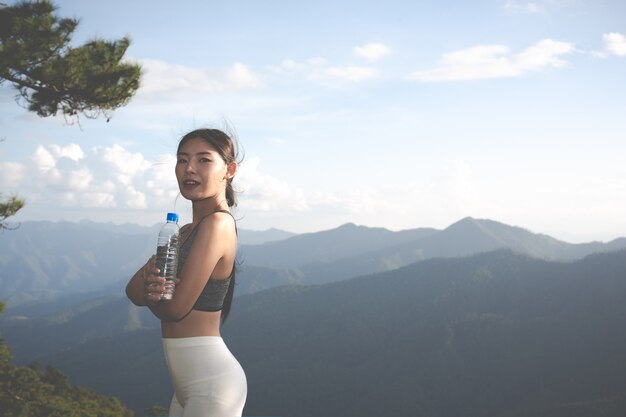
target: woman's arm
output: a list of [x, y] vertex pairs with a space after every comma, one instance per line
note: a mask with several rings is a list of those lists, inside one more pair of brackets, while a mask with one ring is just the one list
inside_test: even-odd
[[126, 290], [127, 297], [137, 306], [148, 306], [155, 316], [163, 321], [174, 321], [174, 319], [165, 313], [162, 308], [158, 308], [161, 301], [161, 294], [164, 290], [163, 284], [166, 280], [157, 274], [161, 271], [155, 265], [155, 256], [152, 256], [145, 265], [136, 272], [127, 285]]
[[159, 269], [155, 267], [155, 256], [152, 256], [134, 275], [127, 284], [126, 289], [126, 294], [133, 304], [140, 306], [152, 306], [159, 302], [161, 293], [163, 289], [162, 285], [165, 281], [163, 277], [158, 276]]
[[[234, 260], [236, 248], [236, 235], [234, 223], [230, 215], [218, 212], [206, 217], [197, 225], [198, 230], [182, 271], [179, 283], [176, 285], [174, 294], [171, 300], [163, 300], [157, 304], [150, 305], [152, 312], [160, 319], [164, 321], [180, 321], [190, 312], [205, 286], [209, 278], [213, 275], [216, 268], [223, 268], [227, 265], [218, 264], [223, 259]], [[231, 260], [228, 269], [233, 265]]]

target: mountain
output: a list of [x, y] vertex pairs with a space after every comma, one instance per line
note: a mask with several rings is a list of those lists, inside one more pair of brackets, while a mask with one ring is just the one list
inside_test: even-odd
[[[158, 327], [160, 322], [147, 309], [135, 307], [126, 299], [121, 288], [114, 292], [98, 292], [64, 295], [52, 301], [14, 307], [0, 316], [0, 326], [3, 335], [10, 343], [15, 361], [19, 364], [26, 364], [34, 358], [73, 347], [90, 340], [137, 330]], [[294, 271], [286, 270], [274, 270], [262, 267], [243, 267], [244, 279], [237, 275], [236, 297], [287, 284], [298, 284], [302, 277], [289, 275]], [[46, 340], [45, 344], [31, 343], [37, 339]]]
[[[467, 416], [521, 417], [622, 416], [626, 411], [626, 333], [622, 332], [626, 317], [626, 251], [595, 254], [573, 262], [541, 260], [506, 249], [466, 257], [429, 259], [390, 271], [322, 285], [278, 287], [238, 297], [231, 316], [223, 328], [224, 338], [248, 374], [249, 393], [245, 415], [334, 416]], [[161, 349], [158, 328], [137, 326], [137, 330], [114, 334], [55, 350], [38, 358], [44, 364], [51, 363], [69, 376], [75, 384], [93, 386], [106, 395], [116, 395], [137, 411], [157, 402], [166, 405], [171, 394]], [[114, 311], [123, 310], [123, 302], [111, 300], [97, 315], [84, 320], [107, 330], [107, 321], [121, 320]], [[10, 348], [16, 340], [5, 334]], [[53, 339], [54, 331], [44, 336]]]
[[[65, 296], [71, 294], [83, 299], [106, 294], [119, 294], [132, 274], [138, 269], [153, 252], [159, 225], [150, 228], [131, 225], [104, 224], [84, 221], [79, 223], [63, 222], [24, 222], [18, 229], [0, 236], [0, 265], [4, 271], [0, 278], [0, 299], [6, 302], [9, 310], [19, 308], [20, 313], [32, 316], [34, 312], [46, 311], [42, 304], [52, 305]], [[263, 231], [249, 231], [244, 229], [239, 231], [241, 267], [237, 294], [244, 294], [276, 286], [300, 282], [303, 274], [296, 268], [278, 268], [267, 265], [298, 265], [300, 261], [306, 263], [321, 259], [333, 259], [405, 241], [433, 232], [432, 228], [413, 231], [392, 232], [382, 228], [370, 228], [348, 224], [333, 230], [308, 234], [302, 238], [297, 235], [275, 229]], [[253, 259], [261, 259], [265, 261], [255, 263]]]
[[[442, 230], [424, 228], [398, 231], [360, 226], [351, 223], [329, 230], [292, 236], [280, 240], [246, 245], [246, 230], [241, 231], [237, 294], [241, 295], [281, 285], [327, 283], [362, 275], [391, 270], [432, 257], [458, 257], [502, 248], [506, 248], [535, 257], [551, 260], [571, 260], [581, 258], [591, 253], [626, 248], [626, 238], [607, 243], [569, 244], [550, 237], [490, 220], [465, 218]], [[0, 277], [0, 300], [6, 301], [9, 312], [18, 307], [21, 314], [31, 317], [46, 310], [45, 305], [51, 306], [64, 297], [72, 295], [82, 300], [104, 295], [121, 294], [129, 278], [153, 252], [159, 225], [142, 229], [138, 226], [119, 225], [84, 222], [78, 223], [26, 222], [17, 230], [0, 235], [0, 263], [3, 273]], [[286, 237], [290, 233], [271, 230], [251, 233], [251, 240], [257, 242], [267, 239]]]
[[[160, 224], [151, 227], [82, 221], [78, 223], [41, 221], [37, 222], [23, 222], [17, 229], [0, 234], [0, 266], [3, 272], [0, 276], [0, 299], [7, 303], [9, 309], [21, 306], [39, 307], [41, 303], [52, 302], [68, 294], [83, 294], [104, 293], [113, 294], [121, 292], [129, 278], [154, 252]], [[284, 238], [293, 234], [275, 229], [264, 231], [239, 231], [241, 242], [262, 242]]]
[[[158, 223], [148, 227], [132, 223], [118, 224], [111, 222], [96, 222], [84, 219], [76, 223], [79, 225], [84, 226], [94, 231], [102, 231], [106, 233], [111, 233], [111, 232], [131, 235], [136, 234], [143, 235], [148, 234], [152, 235], [157, 234], [161, 226], [162, 225]], [[45, 224], [49, 222], [37, 222]]]
[[145, 261], [151, 252], [151, 246], [142, 234], [127, 234], [114, 230], [110, 231], [97, 229], [82, 224], [67, 222], [25, 222], [16, 230], [5, 233], [0, 237], [0, 263], [3, 273], [0, 277], [0, 295], [9, 307], [30, 302], [38, 302], [55, 298], [68, 291], [78, 293], [97, 290], [113, 281], [129, 274]]
[[274, 228], [269, 228], [269, 229], [260, 231], [254, 230], [240, 229], [238, 232], [238, 239], [240, 244], [245, 245], [258, 245], [270, 242], [280, 241], [297, 235], [298, 234]]
[[301, 234], [278, 242], [272, 242], [261, 245], [252, 246], [244, 245], [240, 247], [240, 258], [244, 264], [276, 268], [291, 268], [314, 262], [331, 262], [343, 258], [387, 247], [433, 234], [437, 230], [428, 228], [407, 230], [395, 232], [382, 228], [373, 228], [347, 223], [337, 228], [318, 232]]
[[[19, 364], [26, 364], [35, 358], [48, 354], [74, 348], [86, 342], [112, 335], [118, 335], [148, 328], [158, 328], [160, 323], [147, 308], [139, 308], [133, 305], [124, 297], [108, 295], [84, 301], [62, 309], [43, 317], [32, 318], [6, 313], [2, 321], [2, 335], [9, 342], [15, 362]], [[43, 339], [46, 343], [32, 343]]]
[[501, 248], [508, 248], [527, 255], [548, 260], [575, 260], [596, 252], [613, 251], [626, 248], [626, 239], [622, 238], [608, 243], [595, 242], [579, 244], [572, 244], [557, 240], [547, 235], [534, 233], [522, 228], [508, 225], [488, 219], [476, 219], [468, 217], [451, 225], [440, 233], [422, 241], [422, 246], [427, 257], [433, 257], [442, 256], [453, 257], [494, 250]]
[[[626, 409], [626, 337], [622, 328], [626, 318], [626, 251], [593, 255], [573, 263], [549, 262], [502, 250], [465, 258], [428, 260], [389, 272], [319, 286], [272, 290], [241, 298], [241, 304], [225, 332], [230, 343], [241, 349], [241, 359], [251, 381], [263, 381], [252, 387], [247, 413], [304, 416], [327, 415], [375, 416], [379, 415], [428, 416], [523, 416], [624, 415]], [[242, 349], [253, 340], [254, 349]]]
[[302, 276], [300, 282], [306, 284], [332, 282], [360, 275], [391, 270], [426, 259], [440, 257], [450, 258], [470, 255], [505, 248], [537, 258], [549, 260], [576, 260], [593, 253], [612, 251], [626, 248], [626, 238], [620, 238], [608, 243], [595, 242], [580, 244], [570, 244], [545, 235], [533, 233], [525, 229], [485, 219], [476, 219], [468, 217], [457, 222], [444, 229], [413, 240], [403, 242], [376, 250], [362, 253], [330, 262], [317, 262], [303, 265], [298, 268]]

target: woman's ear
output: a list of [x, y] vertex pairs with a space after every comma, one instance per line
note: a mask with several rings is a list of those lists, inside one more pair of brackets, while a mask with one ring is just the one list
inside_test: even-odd
[[235, 175], [238, 169], [238, 163], [233, 161], [227, 165], [227, 171], [226, 169], [225, 179], [232, 179]]

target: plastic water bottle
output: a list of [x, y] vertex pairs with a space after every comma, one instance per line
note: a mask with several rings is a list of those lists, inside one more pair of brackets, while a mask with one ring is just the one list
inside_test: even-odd
[[156, 255], [156, 266], [160, 271], [159, 275], [165, 278], [164, 291], [161, 295], [161, 299], [169, 300], [173, 296], [175, 287], [174, 278], [177, 268], [179, 236], [178, 215], [175, 213], [167, 213], [167, 220], [159, 232]]

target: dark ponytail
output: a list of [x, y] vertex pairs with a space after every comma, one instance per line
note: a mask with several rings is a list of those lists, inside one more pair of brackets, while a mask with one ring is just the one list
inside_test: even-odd
[[228, 180], [227, 178], [226, 191], [226, 195], [227, 203], [229, 207], [233, 207], [237, 205], [237, 202], [235, 192], [232, 185], [233, 178], [229, 178]]

